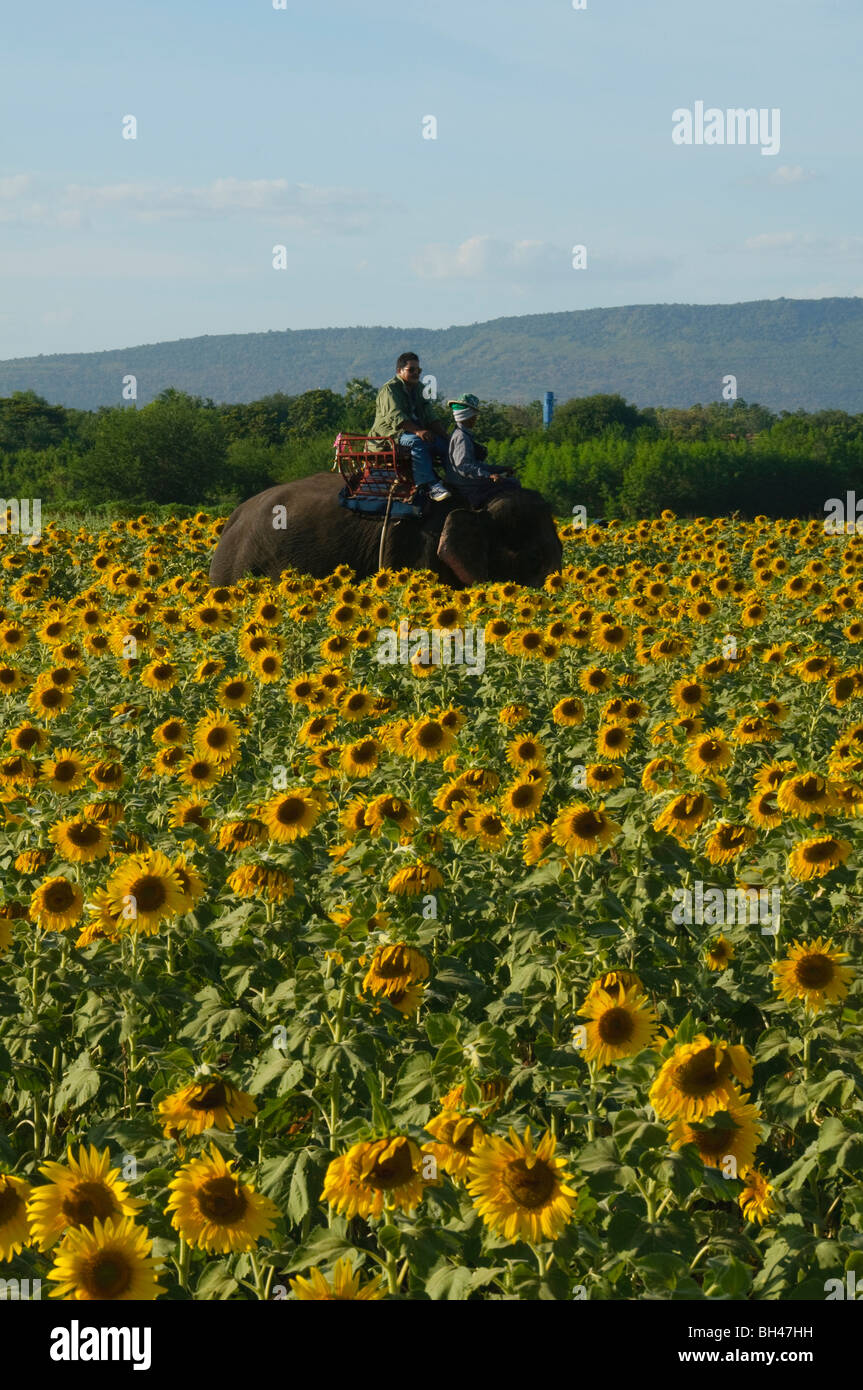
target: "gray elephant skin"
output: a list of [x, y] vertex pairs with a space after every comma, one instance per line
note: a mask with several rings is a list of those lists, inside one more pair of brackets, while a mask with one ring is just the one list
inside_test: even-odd
[[[339, 505], [340, 474], [320, 473], [271, 488], [243, 502], [227, 520], [208, 572], [213, 585], [233, 584], [245, 575], [279, 578], [287, 568], [321, 579], [341, 564], [348, 564], [360, 580], [377, 572], [382, 520], [360, 515]], [[547, 575], [561, 568], [562, 548], [550, 507], [538, 492], [526, 489], [505, 489], [477, 511], [456, 500], [432, 505], [424, 517], [389, 519], [382, 560], [383, 567], [431, 570], [454, 589], [491, 581], [514, 581], [525, 586], [540, 587]]]

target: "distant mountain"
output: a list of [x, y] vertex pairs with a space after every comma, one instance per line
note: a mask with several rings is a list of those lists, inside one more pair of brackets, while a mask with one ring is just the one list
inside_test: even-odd
[[341, 390], [351, 377], [365, 377], [379, 385], [393, 373], [395, 357], [405, 349], [419, 352], [424, 370], [435, 375], [443, 395], [468, 390], [499, 401], [529, 401], [552, 389], [559, 399], [602, 392], [619, 392], [637, 405], [684, 406], [720, 399], [724, 376], [736, 376], [738, 397], [778, 410], [836, 408], [863, 413], [863, 297], [814, 300], [764, 300], [728, 305], [659, 304], [519, 316], [438, 330], [382, 327], [337, 328], [207, 336], [92, 353], [43, 355], [0, 361], [0, 397], [31, 388], [54, 404], [90, 409], [121, 403], [122, 377], [136, 375], [139, 404], [146, 404], [168, 385], [220, 402], [248, 402], [278, 391], [293, 395], [314, 388]]

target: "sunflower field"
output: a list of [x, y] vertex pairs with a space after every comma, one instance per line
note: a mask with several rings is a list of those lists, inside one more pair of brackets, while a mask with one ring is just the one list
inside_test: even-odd
[[[99, 533], [47, 524], [38, 544], [0, 535], [0, 1280], [43, 1280], [46, 1294], [66, 1300], [824, 1300], [829, 1282], [863, 1270], [863, 1127], [860, 952], [863, 891], [863, 543], [807, 521], [677, 519], [667, 512], [654, 521], [562, 530], [565, 564], [538, 592], [499, 582], [455, 593], [428, 573], [383, 571], [359, 583], [347, 568], [318, 583], [294, 574], [212, 589], [206, 575], [221, 520], [118, 521]], [[415, 633], [472, 634], [475, 664], [435, 662]], [[381, 661], [381, 633], [402, 633], [400, 659]]]

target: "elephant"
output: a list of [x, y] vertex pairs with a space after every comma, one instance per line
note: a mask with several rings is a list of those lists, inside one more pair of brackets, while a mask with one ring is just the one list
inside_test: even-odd
[[[278, 577], [288, 568], [319, 579], [331, 574], [339, 564], [348, 564], [359, 581], [378, 571], [382, 520], [351, 511], [339, 505], [340, 474], [319, 473], [273, 487], [244, 501], [227, 519], [211, 562], [209, 575], [212, 586], [236, 583], [244, 575]], [[477, 583], [512, 580], [523, 586], [540, 587], [548, 575], [561, 567], [562, 547], [550, 506], [540, 494], [529, 489], [504, 488], [476, 511], [456, 499], [432, 505], [422, 517], [389, 518], [380, 562], [383, 567], [431, 570], [452, 588], [468, 587]]]

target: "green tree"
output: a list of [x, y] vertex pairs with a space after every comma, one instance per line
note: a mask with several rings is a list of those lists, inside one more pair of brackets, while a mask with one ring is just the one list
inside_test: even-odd
[[619, 394], [597, 394], [568, 400], [557, 409], [547, 432], [549, 438], [554, 441], [570, 441], [576, 444], [599, 436], [607, 430], [615, 428], [626, 436], [632, 435], [635, 431], [648, 422], [637, 407], [629, 404]]
[[114, 498], [162, 503], [200, 503], [218, 494], [225, 484], [226, 446], [222, 423], [215, 406], [183, 393], [168, 391], [143, 408], [119, 408], [105, 412], [99, 420], [86, 478], [82, 480], [83, 500], [94, 504]]

